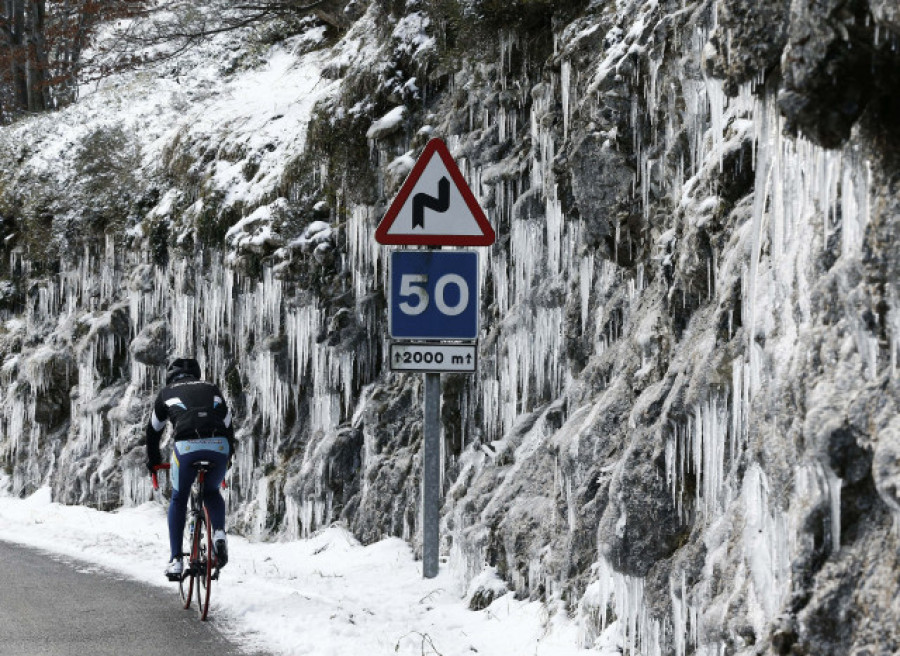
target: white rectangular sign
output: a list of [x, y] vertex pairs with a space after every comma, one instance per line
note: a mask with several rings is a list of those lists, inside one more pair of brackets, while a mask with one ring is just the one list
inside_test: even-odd
[[390, 370], [395, 371], [424, 372], [444, 372], [448, 373], [457, 372], [475, 372], [477, 364], [477, 344], [460, 344], [413, 342], [390, 342]]

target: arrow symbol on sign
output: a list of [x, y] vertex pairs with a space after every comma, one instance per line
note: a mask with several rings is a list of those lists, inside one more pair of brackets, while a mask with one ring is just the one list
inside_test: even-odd
[[420, 227], [424, 229], [424, 209], [430, 209], [440, 213], [444, 213], [449, 209], [450, 201], [450, 181], [445, 177], [441, 177], [438, 183], [438, 196], [435, 197], [425, 193], [418, 193], [413, 196], [412, 215], [412, 227]]

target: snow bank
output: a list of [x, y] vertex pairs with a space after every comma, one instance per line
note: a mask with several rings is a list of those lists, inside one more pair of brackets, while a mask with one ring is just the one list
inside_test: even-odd
[[[420, 566], [404, 541], [394, 538], [363, 547], [345, 529], [332, 526], [305, 540], [280, 543], [252, 543], [236, 535], [230, 538], [231, 560], [213, 591], [211, 621], [237, 641], [249, 647], [289, 655], [404, 654], [415, 655], [439, 653], [445, 656], [530, 654], [564, 656], [579, 654], [574, 623], [563, 613], [550, 617], [542, 603], [515, 600], [511, 594], [502, 595], [481, 612], [468, 611], [463, 593], [456, 586], [454, 573], [446, 566], [435, 580], [423, 580]], [[111, 513], [52, 503], [49, 488], [43, 488], [25, 500], [0, 496], [0, 538], [93, 563], [146, 583], [171, 588], [173, 605], [178, 591], [162, 574], [167, 552], [165, 505], [159, 500]]]

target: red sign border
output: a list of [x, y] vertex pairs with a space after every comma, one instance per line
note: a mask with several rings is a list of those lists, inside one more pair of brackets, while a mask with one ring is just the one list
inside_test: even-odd
[[[432, 138], [426, 145], [422, 153], [376, 229], [375, 240], [382, 245], [460, 246], [488, 246], [494, 243], [496, 237], [493, 229], [445, 144], [440, 138]], [[387, 233], [396, 219], [435, 153], [440, 156], [447, 170], [466, 204], [482, 231], [482, 235], [446, 235], [424, 234], [391, 235]]]

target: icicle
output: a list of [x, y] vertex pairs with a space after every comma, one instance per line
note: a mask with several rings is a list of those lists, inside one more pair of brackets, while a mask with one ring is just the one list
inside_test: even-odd
[[771, 138], [769, 125], [770, 103], [765, 101], [761, 106], [757, 144], [758, 149], [752, 211], [752, 241], [750, 265], [748, 295], [744, 300], [745, 307], [743, 314], [748, 318], [747, 325], [747, 334], [751, 347], [755, 339], [756, 305], [756, 283], [761, 255], [762, 245], [762, 227], [770, 168], [770, 159], [769, 155]]
[[561, 203], [556, 197], [556, 188], [554, 184], [553, 194], [547, 197], [546, 206], [547, 261], [546, 265], [550, 275], [555, 276], [559, 274], [560, 270], [562, 251], [562, 239], [564, 226]]
[[889, 344], [890, 372], [891, 378], [896, 378], [900, 369], [900, 301], [894, 287], [889, 290], [889, 305], [891, 309], [887, 314], [887, 332], [889, 339]]
[[[579, 608], [581, 635], [579, 640], [581, 647], [588, 648], [593, 646], [598, 636], [608, 629], [614, 631], [616, 641], [625, 656], [663, 656], [664, 629], [660, 621], [650, 617], [649, 612], [644, 602], [644, 582], [642, 578], [627, 576], [616, 572], [603, 557], [593, 567], [593, 582], [588, 586]], [[607, 625], [607, 612], [608, 608], [616, 619], [613, 624]]]
[[[723, 511], [727, 502], [726, 467], [726, 449], [731, 448], [728, 452], [734, 466], [738, 438], [735, 432], [738, 428], [737, 421], [734, 415], [729, 416], [727, 396], [719, 393], [711, 393], [706, 400], [694, 405], [685, 425], [673, 424], [670, 428], [671, 433], [667, 441], [666, 454], [667, 480], [682, 521], [686, 521], [681, 504], [684, 491], [683, 484], [685, 475], [691, 471], [696, 477], [694, 507], [702, 512], [706, 520], [710, 521]], [[675, 464], [676, 455], [680, 461], [676, 470]]]
[[745, 521], [742, 544], [751, 575], [756, 602], [762, 607], [767, 621], [773, 619], [782, 607], [790, 592], [790, 556], [789, 535], [786, 518], [779, 510], [769, 511], [768, 481], [760, 466], [753, 462], [748, 468], [744, 476], [741, 494]]
[[592, 251], [581, 259], [579, 271], [579, 286], [581, 305], [581, 332], [584, 333], [588, 320], [591, 288], [593, 284], [594, 256]]
[[568, 58], [564, 58], [561, 64], [560, 77], [560, 85], [562, 105], [563, 123], [563, 136], [564, 140], [568, 140], [568, 135], [570, 115], [570, 97], [571, 75], [571, 64]]
[[828, 497], [831, 511], [831, 528], [832, 548], [835, 553], [840, 549], [841, 543], [841, 490], [843, 481], [829, 468], [824, 468], [827, 482]]
[[259, 479], [257, 484], [256, 497], [256, 513], [254, 529], [254, 537], [259, 540], [264, 536], [267, 524], [268, 517], [269, 495], [269, 481], [268, 477], [264, 476]]
[[669, 590], [672, 607], [672, 639], [674, 644], [676, 656], [686, 656], [689, 646], [697, 643], [697, 628], [696, 611], [691, 608], [687, 600], [688, 590], [685, 573], [682, 571], [677, 590], [674, 573], [670, 578]]

